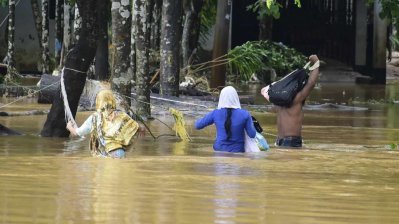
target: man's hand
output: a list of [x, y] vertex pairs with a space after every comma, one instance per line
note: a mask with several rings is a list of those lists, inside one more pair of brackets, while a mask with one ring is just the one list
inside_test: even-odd
[[320, 59], [316, 56], [318, 55], [310, 55], [309, 58], [309, 60], [312, 64], [318, 61]]
[[268, 96], [269, 85], [261, 89], [261, 93], [265, 98], [268, 102], [269, 100], [269, 94]]

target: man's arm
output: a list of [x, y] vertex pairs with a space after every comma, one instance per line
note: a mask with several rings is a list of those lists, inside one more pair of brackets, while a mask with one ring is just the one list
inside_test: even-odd
[[[319, 68], [316, 68], [310, 72], [308, 81], [307, 82], [303, 89], [297, 94], [294, 100], [294, 104], [297, 103], [304, 101], [310, 94], [311, 90], [312, 91], [316, 84], [319, 74]], [[312, 65], [313, 64], [319, 60], [317, 56], [315, 55], [311, 55], [309, 58], [309, 59]]]

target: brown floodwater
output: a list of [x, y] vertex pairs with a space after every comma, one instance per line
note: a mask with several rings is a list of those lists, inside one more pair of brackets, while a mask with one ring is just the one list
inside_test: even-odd
[[[306, 147], [301, 150], [286, 150], [273, 147], [269, 151], [251, 154], [214, 153], [211, 147], [215, 133], [212, 127], [199, 131], [194, 130], [192, 126], [196, 117], [186, 116], [187, 129], [193, 140], [187, 144], [171, 136], [163, 136], [154, 141], [149, 134], [137, 141], [124, 160], [92, 158], [88, 149], [88, 138], [43, 138], [38, 135], [45, 121], [46, 115], [0, 117], [0, 123], [25, 135], [12, 137], [0, 136], [0, 223], [307, 223], [327, 224], [352, 223], [399, 223], [399, 217], [399, 150], [391, 150], [387, 145], [399, 142], [399, 104], [385, 102], [399, 100], [399, 87], [394, 85], [382, 86], [338, 85], [324, 84], [314, 90], [308, 100], [310, 105], [306, 110], [303, 131]], [[275, 114], [258, 96], [254, 101], [260, 105], [253, 113], [263, 126], [267, 140], [272, 143], [276, 132]], [[25, 99], [3, 108], [5, 104], [16, 99], [0, 99], [0, 111], [47, 110], [49, 105], [36, 105], [35, 98]], [[156, 136], [174, 133], [158, 120], [147, 122]], [[169, 125], [173, 125], [173, 118], [167, 114], [156, 117]], [[91, 112], [78, 112], [77, 121], [80, 125]], [[260, 87], [253, 86], [242, 92], [257, 94]], [[311, 106], [329, 103], [329, 108]], [[343, 107], [330, 107], [336, 105]]]

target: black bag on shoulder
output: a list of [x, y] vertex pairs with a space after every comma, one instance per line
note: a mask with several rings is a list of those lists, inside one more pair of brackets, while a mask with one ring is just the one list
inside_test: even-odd
[[279, 106], [286, 107], [290, 107], [292, 104], [295, 97], [299, 91], [301, 91], [306, 84], [308, 80], [308, 75], [306, 69], [297, 69], [284, 77], [278, 81], [272, 84], [270, 84], [268, 92], [269, 96], [269, 101], [274, 104]]
[[261, 127], [259, 123], [255, 118], [256, 117], [251, 116], [253, 123], [255, 128], [258, 133], [262, 133], [263, 132], [263, 128]]

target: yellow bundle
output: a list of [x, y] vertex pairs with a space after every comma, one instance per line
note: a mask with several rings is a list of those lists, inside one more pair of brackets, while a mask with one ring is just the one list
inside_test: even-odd
[[179, 111], [173, 108], [170, 108], [169, 111], [173, 116], [175, 121], [174, 128], [173, 128], [175, 131], [177, 136], [184, 141], [191, 141], [191, 139], [185, 128], [185, 124], [183, 116], [183, 114]]

